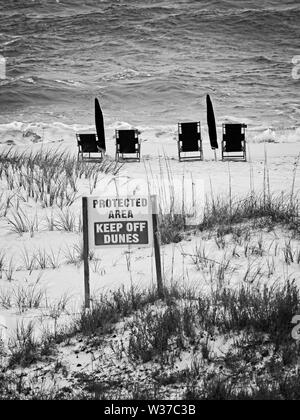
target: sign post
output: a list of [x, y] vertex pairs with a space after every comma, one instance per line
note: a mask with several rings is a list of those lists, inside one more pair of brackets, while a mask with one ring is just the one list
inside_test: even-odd
[[83, 236], [85, 301], [85, 307], [90, 308], [89, 256], [89, 250], [97, 248], [114, 248], [127, 246], [146, 247], [154, 246], [157, 280], [158, 293], [159, 297], [163, 298], [163, 285], [161, 265], [158, 221], [157, 208], [157, 200], [156, 196], [143, 196], [121, 197], [83, 197], [82, 203], [83, 217]]
[[153, 195], [152, 197], [151, 195], [152, 209], [153, 231], [154, 244], [154, 248], [156, 268], [157, 285], [158, 293], [159, 298], [163, 299], [164, 297], [163, 282], [162, 276], [161, 261], [160, 244], [159, 231], [158, 220], [157, 197]]
[[88, 219], [88, 199], [84, 196], [82, 200], [83, 223], [83, 248], [84, 270], [84, 279], [85, 301], [85, 308], [88, 309], [90, 308], [90, 285], [89, 276], [90, 278], [89, 269], [89, 242]]

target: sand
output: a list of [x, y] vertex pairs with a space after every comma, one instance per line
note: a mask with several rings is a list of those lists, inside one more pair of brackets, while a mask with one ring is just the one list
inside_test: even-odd
[[[210, 181], [215, 195], [228, 195], [230, 172], [232, 193], [236, 198], [243, 197], [253, 188], [257, 193], [263, 189], [266, 155], [271, 191], [278, 194], [290, 192], [295, 166], [295, 161], [300, 152], [300, 143], [262, 144], [249, 144], [248, 151], [251, 161], [247, 163], [213, 161], [214, 155], [208, 144], [204, 144], [205, 162], [178, 163], [177, 158], [177, 146], [174, 140], [165, 141], [162, 148], [162, 138], [152, 142], [146, 140], [142, 144], [142, 163], [127, 163], [120, 172], [120, 180], [125, 182], [128, 191], [132, 191], [138, 180], [145, 181], [151, 172], [154, 179], [161, 179], [162, 174], [166, 175], [165, 156], [168, 156], [168, 164], [175, 179], [182, 180], [182, 174], [204, 183], [206, 194], [211, 195]], [[56, 232], [48, 232], [42, 229], [31, 238], [27, 233], [22, 236], [11, 232], [7, 222], [3, 217], [0, 223], [0, 249], [5, 251], [7, 261], [13, 260], [14, 269], [13, 280], [9, 283], [3, 274], [0, 280], [0, 290], [17, 291], [20, 285], [27, 286], [35, 283], [40, 276], [39, 287], [46, 292], [48, 302], [55, 301], [65, 294], [70, 297], [68, 313], [58, 321], [64, 323], [80, 310], [83, 299], [83, 266], [66, 264], [66, 250], [81, 242], [81, 234], [76, 233]], [[152, 249], [133, 249], [129, 255], [127, 247], [117, 249], [105, 249], [97, 251], [97, 261], [91, 263], [91, 289], [93, 295], [133, 284], [138, 287], [145, 288], [155, 285], [155, 269]], [[205, 281], [201, 279], [189, 256], [202, 241], [201, 236], [191, 237], [179, 244], [162, 246], [162, 259], [165, 278], [173, 281], [177, 280], [205, 287]], [[3, 332], [9, 336], [14, 330], [18, 322], [34, 320], [40, 331], [46, 326], [53, 325], [53, 320], [48, 317], [48, 310], [46, 303], [42, 309], [25, 311], [21, 315], [15, 307], [7, 310], [0, 308], [0, 318]], [[35, 270], [30, 273], [22, 267], [22, 254], [25, 248], [31, 253], [43, 248], [59, 256], [60, 267], [56, 269]], [[111, 176], [105, 176], [98, 184], [93, 194], [114, 193], [114, 185], [111, 181]], [[243, 276], [248, 259], [241, 259], [232, 281], [234, 283]], [[224, 256], [216, 248], [212, 241], [207, 241], [208, 254], [220, 261]], [[289, 237], [289, 232], [278, 232], [275, 238], [281, 248]], [[80, 185], [80, 194], [84, 195], [89, 194], [88, 181], [83, 181]], [[60, 144], [60, 148], [76, 153], [75, 140], [73, 144]], [[34, 204], [23, 204], [29, 216], [36, 211]], [[71, 208], [74, 213], [79, 214], [81, 210], [80, 198]], [[291, 273], [299, 280], [298, 264], [290, 267]], [[300, 188], [300, 171], [295, 174], [295, 191]], [[108, 146], [108, 154], [113, 156], [113, 141]], [[274, 239], [274, 235], [266, 238], [266, 248]], [[253, 241], [257, 241], [261, 233], [257, 231], [253, 236]], [[275, 263], [282, 267], [282, 261], [279, 257]], [[36, 143], [32, 149], [37, 150], [42, 146]], [[57, 144], [45, 145], [41, 147], [57, 147]], [[41, 217], [46, 210], [40, 210]]]

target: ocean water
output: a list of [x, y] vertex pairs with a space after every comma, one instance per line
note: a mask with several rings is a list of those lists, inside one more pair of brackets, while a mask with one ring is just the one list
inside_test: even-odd
[[205, 131], [206, 117], [205, 95], [209, 92], [214, 104], [218, 126], [228, 119], [247, 123], [253, 141], [300, 141], [300, 107], [299, 94], [300, 80], [292, 77], [293, 57], [300, 56], [300, 2], [289, 0], [99, 0], [0, 0], [0, 54], [6, 58], [6, 79], [0, 81], [0, 142], [17, 143], [45, 140], [57, 141], [72, 137], [75, 131], [94, 128], [94, 97], [98, 97], [102, 105], [107, 126], [112, 130], [123, 122], [144, 130], [175, 132], [178, 121], [201, 120]]

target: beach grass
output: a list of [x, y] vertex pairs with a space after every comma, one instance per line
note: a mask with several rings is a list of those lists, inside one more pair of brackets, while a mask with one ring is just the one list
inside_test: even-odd
[[[109, 295], [98, 296], [89, 313], [83, 311], [67, 332], [57, 331], [51, 336], [46, 334], [40, 342], [34, 338], [34, 324], [18, 325], [15, 335], [10, 344], [9, 369], [3, 372], [1, 378], [1, 398], [8, 398], [7, 389], [16, 397], [22, 395], [30, 385], [30, 375], [24, 379], [22, 386], [11, 379], [14, 366], [28, 367], [44, 360], [51, 364], [54, 374], [59, 367], [54, 361], [57, 343], [70, 340], [70, 336], [79, 337], [94, 351], [107, 348], [107, 336], [114, 356], [119, 360], [123, 360], [138, 371], [151, 362], [151, 373], [148, 379], [148, 387], [142, 386], [137, 390], [134, 383], [125, 385], [120, 372], [120, 382], [104, 382], [101, 394], [96, 384], [101, 382], [102, 371], [95, 368], [90, 375], [77, 376], [76, 389], [70, 394], [57, 388], [52, 397], [90, 399], [117, 397], [121, 388], [127, 392], [128, 399], [136, 393], [146, 398], [161, 397], [168, 387], [182, 391], [181, 397], [188, 399], [297, 399], [299, 395], [299, 384], [296, 367], [300, 354], [296, 343], [290, 340], [290, 320], [299, 307], [300, 301], [299, 290], [292, 282], [281, 286], [260, 289], [250, 286], [244, 286], [237, 290], [217, 290], [210, 297], [178, 287], [165, 290], [169, 298], [164, 302], [160, 301], [154, 290], [137, 290], [129, 292], [121, 289]], [[175, 363], [186, 351], [191, 355], [190, 364], [178, 370]], [[110, 341], [116, 327], [125, 318], [124, 333], [116, 340]], [[53, 315], [56, 319], [66, 307], [65, 299], [62, 304], [52, 308]], [[215, 344], [221, 340], [227, 343], [221, 353]], [[29, 393], [28, 398], [35, 398], [36, 394]], [[213, 372], [209, 366], [214, 366]]]
[[[108, 174], [115, 175], [119, 172], [121, 165], [107, 158], [101, 162], [95, 163], [88, 163], [77, 159], [77, 157], [65, 151], [59, 150], [48, 150], [44, 149], [34, 152], [21, 152], [11, 148], [7, 150], [3, 149], [0, 152], [0, 180], [6, 183], [7, 190], [17, 192], [26, 201], [32, 199], [38, 203], [45, 207], [50, 207], [57, 206], [62, 209], [73, 204], [76, 199], [78, 192], [78, 182], [82, 179], [88, 179], [90, 183], [95, 186], [101, 177]], [[6, 213], [9, 206], [9, 198], [5, 198], [7, 199], [1, 204], [2, 212]]]

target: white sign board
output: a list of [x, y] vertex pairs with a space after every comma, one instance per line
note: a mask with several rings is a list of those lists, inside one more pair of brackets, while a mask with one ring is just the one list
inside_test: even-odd
[[108, 197], [103, 196], [101, 197], [87, 197], [88, 219], [89, 249], [101, 247], [120, 247], [129, 246], [148, 247], [152, 246], [153, 242], [152, 202], [150, 197], [146, 196], [140, 196]]

